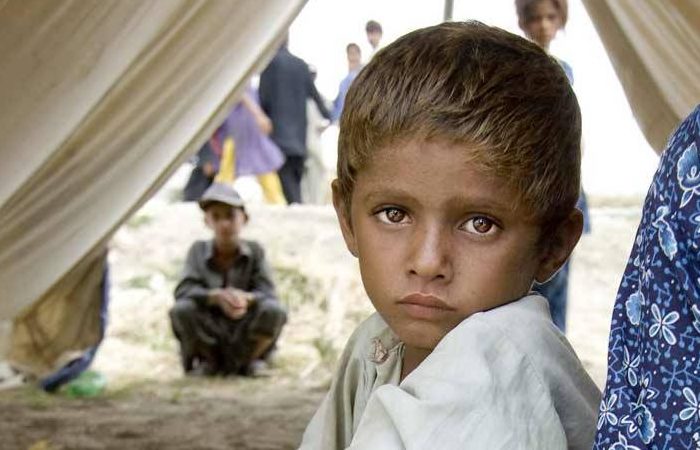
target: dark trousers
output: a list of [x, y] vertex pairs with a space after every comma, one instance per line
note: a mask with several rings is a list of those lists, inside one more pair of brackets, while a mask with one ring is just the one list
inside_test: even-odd
[[282, 185], [283, 192], [288, 204], [297, 203], [302, 203], [301, 192], [301, 181], [304, 173], [305, 161], [305, 156], [286, 156], [286, 160], [282, 167], [277, 171]]
[[206, 190], [213, 182], [213, 178], [207, 177], [204, 173], [202, 167], [196, 166], [192, 171], [186, 185], [183, 190], [183, 201], [198, 201]]
[[183, 368], [187, 373], [194, 368], [198, 362], [206, 362], [214, 373], [231, 374], [241, 373], [251, 363], [253, 352], [260, 337], [272, 338], [272, 342], [266, 353], [272, 350], [287, 319], [286, 311], [279, 303], [272, 301], [258, 302], [251, 305], [245, 316], [237, 320], [233, 320], [224, 315], [218, 307], [201, 305], [190, 299], [178, 299], [169, 313], [174, 334], [180, 343]]

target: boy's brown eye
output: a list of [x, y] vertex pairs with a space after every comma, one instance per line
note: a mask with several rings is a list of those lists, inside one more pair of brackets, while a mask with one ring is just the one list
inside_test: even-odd
[[405, 222], [407, 217], [406, 212], [398, 208], [391, 207], [387, 207], [374, 214], [379, 220], [381, 222], [387, 224], [401, 224]]
[[475, 230], [481, 233], [486, 233], [490, 230], [493, 225], [492, 222], [485, 218], [479, 217], [481, 218], [478, 218], [474, 219], [474, 226]]
[[405, 213], [399, 209], [391, 208], [392, 209], [387, 209], [385, 213], [388, 220], [393, 223], [397, 223], [402, 221], [405, 216]]
[[467, 221], [464, 225], [465, 230], [470, 233], [480, 235], [488, 235], [492, 234], [497, 231], [497, 226], [494, 221], [487, 217], [479, 216], [471, 219]]

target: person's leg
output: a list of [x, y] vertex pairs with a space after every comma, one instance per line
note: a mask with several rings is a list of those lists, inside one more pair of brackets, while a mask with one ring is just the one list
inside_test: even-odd
[[194, 201], [198, 201], [206, 190], [211, 184], [213, 182], [213, 178], [207, 177], [201, 167], [197, 166], [194, 167], [186, 184], [183, 190], [183, 201], [187, 202]]
[[196, 306], [193, 301], [186, 299], [181, 299], [176, 302], [169, 312], [173, 332], [180, 344], [180, 351], [183, 370], [187, 373], [193, 369], [193, 362], [195, 357], [196, 323], [195, 325]]
[[249, 336], [255, 344], [253, 350], [251, 359], [260, 359], [265, 357], [273, 348], [287, 320], [287, 315], [286, 311], [282, 305], [276, 302], [268, 302], [259, 303], [255, 316], [254, 316], [249, 329]]
[[301, 180], [303, 176], [305, 157], [301, 156], [287, 156], [285, 163], [278, 172], [285, 196], [289, 204], [296, 203], [302, 203], [301, 192]]
[[551, 316], [554, 323], [562, 332], [566, 332], [566, 316], [568, 296], [568, 287], [569, 261], [567, 261], [557, 274], [547, 282], [542, 284], [536, 284], [533, 289], [544, 296], [549, 302]]
[[276, 204], [285, 205], [286, 202], [279, 176], [274, 172], [271, 172], [263, 174], [257, 176], [258, 181], [263, 191], [266, 201], [271, 204]]
[[293, 203], [295, 178], [294, 171], [294, 163], [291, 156], [287, 158], [281, 168], [277, 172], [280, 180], [283, 192], [285, 198], [287, 203]]
[[323, 202], [324, 179], [325, 179], [324, 168], [322, 161], [319, 155], [310, 151], [304, 165], [304, 171], [301, 183], [302, 197], [304, 203], [319, 204]]
[[266, 359], [272, 351], [283, 327], [287, 319], [287, 314], [283, 306], [276, 302], [263, 302], [253, 304], [246, 315], [238, 326], [238, 330], [243, 333], [238, 334], [236, 342], [231, 342], [227, 352], [238, 359], [240, 363], [239, 373], [245, 375], [255, 375], [256, 369], [262, 359]]
[[195, 368], [195, 361], [199, 361], [204, 373], [208, 375], [216, 373], [218, 365], [216, 354], [218, 342], [212, 318], [206, 316], [210, 313], [191, 299], [178, 299], [169, 312], [173, 332], [180, 343], [182, 367], [185, 373], [191, 373]]

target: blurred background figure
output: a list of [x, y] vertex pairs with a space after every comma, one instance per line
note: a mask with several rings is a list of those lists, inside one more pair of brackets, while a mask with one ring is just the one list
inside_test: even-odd
[[317, 90], [308, 66], [303, 60], [289, 52], [286, 38], [277, 53], [261, 75], [259, 89], [261, 108], [272, 121], [272, 139], [280, 148], [286, 159], [278, 172], [285, 198], [288, 203], [302, 203], [301, 185], [307, 154], [307, 99], [312, 99], [323, 117], [330, 120], [330, 114]]
[[[549, 53], [550, 44], [555, 38], [559, 30], [564, 29], [568, 16], [568, 5], [567, 0], [515, 0], [515, 4], [519, 26], [528, 38]], [[568, 283], [570, 264], [569, 259], [554, 277], [544, 284], [535, 284], [535, 290], [548, 299], [553, 321], [562, 332], [566, 332], [566, 316], [568, 297]], [[590, 218], [585, 195], [582, 188], [577, 206], [584, 214], [584, 233], [590, 233]], [[570, 65], [562, 60], [557, 58], [569, 81], [573, 85], [573, 71]]]
[[277, 172], [284, 162], [284, 156], [279, 148], [268, 136], [272, 130], [272, 122], [260, 108], [257, 91], [249, 84], [242, 96], [241, 101], [233, 107], [229, 115], [212, 136], [201, 148], [194, 160], [195, 166], [184, 189], [183, 197], [184, 201], [198, 201], [206, 190], [214, 181], [233, 184], [237, 177], [255, 175], [261, 188], [266, 202], [273, 204], [286, 204]]
[[271, 356], [278, 337], [287, 319], [286, 309], [279, 303], [271, 271], [265, 259], [263, 247], [257, 242], [241, 238], [240, 234], [249, 220], [242, 197], [229, 185], [216, 182], [201, 196], [199, 204], [212, 235], [210, 239], [194, 241], [188, 252], [181, 277], [174, 291], [175, 303], [169, 313], [174, 334], [180, 344], [181, 364], [186, 375], [243, 375], [254, 376], [265, 367]]
[[366, 36], [371, 48], [368, 57], [367, 61], [371, 60], [375, 53], [379, 50], [381, 41], [383, 35], [383, 31], [382, 27], [380, 23], [374, 20], [370, 20], [366, 23], [365, 28]]
[[[307, 99], [307, 158], [305, 162], [305, 171], [301, 183], [302, 199], [304, 203], [317, 204], [321, 204], [330, 203], [330, 183], [334, 173], [333, 168], [328, 167], [324, 164], [322, 135], [328, 126], [329, 121], [325, 119], [313, 99]], [[316, 72], [314, 68], [309, 68], [312, 74], [312, 78], [315, 82], [316, 76]]]
[[221, 147], [216, 147], [216, 143], [212, 141], [213, 137], [205, 143], [191, 160], [194, 165], [187, 182], [183, 190], [183, 201], [197, 201], [206, 190], [212, 183], [219, 169], [219, 165], [221, 154]]
[[334, 101], [332, 115], [332, 121], [337, 123], [339, 121], [344, 105], [345, 97], [350, 86], [358, 74], [362, 67], [362, 56], [360, 47], [355, 43], [349, 43], [346, 48], [346, 52], [348, 67], [348, 73], [340, 82], [338, 93]]
[[276, 172], [284, 163], [284, 156], [279, 148], [268, 136], [272, 131], [273, 127], [270, 119], [259, 106], [258, 92], [249, 84], [240, 102], [236, 105], [215, 135], [215, 145], [220, 146], [222, 155], [219, 172], [215, 181], [222, 183], [233, 183], [237, 177], [255, 175], [262, 189], [266, 202], [273, 204], [286, 204], [279, 178]]

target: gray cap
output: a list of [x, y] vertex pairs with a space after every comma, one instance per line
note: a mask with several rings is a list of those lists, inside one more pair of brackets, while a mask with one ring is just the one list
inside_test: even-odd
[[205, 209], [212, 203], [216, 202], [244, 209], [244, 202], [236, 190], [228, 184], [218, 183], [213, 183], [203, 194], [199, 201], [200, 208]]

